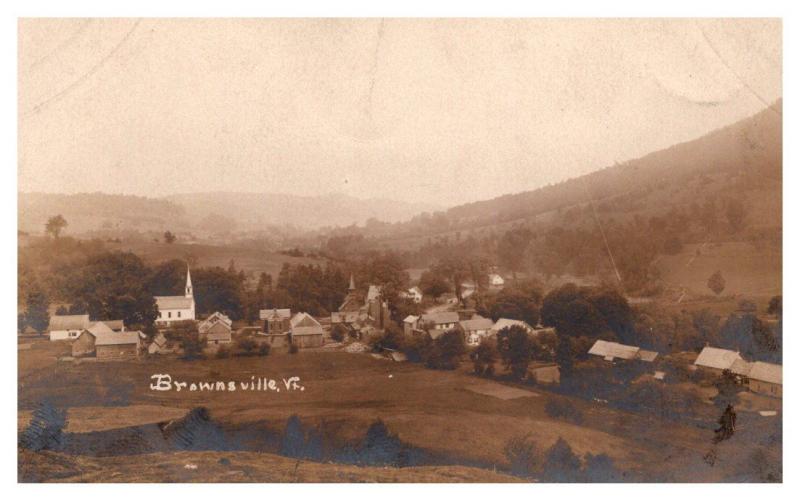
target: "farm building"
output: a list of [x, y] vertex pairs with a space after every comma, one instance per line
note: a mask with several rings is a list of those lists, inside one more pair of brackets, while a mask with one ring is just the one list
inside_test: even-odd
[[753, 392], [780, 398], [782, 397], [782, 366], [775, 364], [757, 361], [753, 363], [748, 376], [748, 387]]
[[82, 315], [57, 315], [50, 318], [48, 330], [51, 341], [60, 340], [67, 340], [76, 339], [81, 333], [92, 325], [88, 314]]
[[73, 357], [80, 357], [94, 355], [96, 338], [100, 335], [113, 334], [113, 330], [107, 326], [104, 322], [96, 322], [91, 326], [82, 332], [72, 344], [71, 348]]
[[198, 326], [198, 331], [201, 336], [205, 338], [208, 344], [215, 345], [231, 342], [232, 324], [231, 320], [225, 315], [219, 312], [215, 312], [205, 320]]
[[263, 323], [263, 332], [266, 334], [286, 334], [290, 329], [291, 310], [287, 308], [282, 309], [274, 308], [272, 309], [259, 310], [259, 318]]
[[476, 314], [470, 320], [463, 320], [459, 322], [459, 326], [464, 333], [465, 341], [467, 345], [474, 346], [478, 345], [483, 338], [487, 338], [491, 333], [494, 323], [491, 319], [482, 317], [482, 316]]
[[124, 332], [116, 332], [106, 335], [101, 335], [95, 340], [96, 352], [96, 357], [100, 360], [125, 359], [135, 358], [139, 356], [140, 342], [140, 332], [136, 331], [128, 331]]
[[420, 316], [412, 315], [408, 315], [403, 321], [403, 327], [405, 335], [410, 335], [417, 331], [418, 331], [419, 325]]
[[163, 333], [159, 332], [155, 337], [148, 347], [148, 354], [163, 354], [169, 351], [167, 346], [167, 342], [166, 338]]
[[320, 323], [310, 315], [304, 312], [298, 312], [291, 320], [290, 343], [300, 348], [319, 347], [323, 346], [323, 339], [324, 331]]
[[185, 321], [191, 321], [195, 320], [195, 304], [190, 273], [188, 266], [186, 279], [185, 292], [183, 296], [155, 296], [159, 314], [155, 321], [157, 326], [167, 327], [176, 322]]
[[102, 322], [97, 322], [91, 327], [83, 331], [72, 346], [73, 357], [93, 356], [104, 360], [133, 358], [138, 357], [141, 338], [140, 332], [136, 331], [120, 332], [115, 332]]
[[644, 350], [636, 346], [632, 346], [601, 340], [597, 340], [588, 352], [588, 354], [601, 357], [606, 361], [613, 361], [617, 359], [628, 360], [636, 360], [648, 362], [653, 362], [658, 354], [657, 352]]
[[489, 286], [493, 288], [501, 288], [504, 286], [505, 282], [504, 278], [498, 274], [494, 273], [489, 274]]
[[735, 362], [742, 359], [739, 353], [730, 350], [711, 347], [705, 347], [698, 356], [694, 362], [694, 366], [702, 368], [721, 374], [723, 370], [730, 370]]

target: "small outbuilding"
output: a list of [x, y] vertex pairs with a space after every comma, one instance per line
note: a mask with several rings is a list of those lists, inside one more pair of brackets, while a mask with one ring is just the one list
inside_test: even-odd
[[324, 329], [317, 320], [307, 313], [303, 312], [298, 312], [290, 321], [291, 326], [290, 339], [290, 343], [300, 348], [321, 347], [323, 344]]

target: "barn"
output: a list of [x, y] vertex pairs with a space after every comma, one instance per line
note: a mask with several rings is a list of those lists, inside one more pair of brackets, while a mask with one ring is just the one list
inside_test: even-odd
[[88, 314], [83, 315], [55, 315], [50, 318], [49, 327], [48, 326], [49, 336], [51, 341], [62, 340], [75, 340], [81, 333], [92, 325]]
[[324, 331], [320, 323], [310, 315], [304, 312], [299, 312], [291, 320], [291, 344], [299, 348], [320, 347], [323, 345], [323, 339]]
[[140, 332], [136, 331], [129, 331], [127, 332], [114, 332], [110, 334], [99, 335], [95, 341], [96, 356], [98, 360], [109, 360], [134, 359], [138, 357], [140, 348]]

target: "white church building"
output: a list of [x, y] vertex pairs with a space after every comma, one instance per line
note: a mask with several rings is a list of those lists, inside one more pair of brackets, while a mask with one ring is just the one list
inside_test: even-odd
[[195, 304], [190, 273], [188, 266], [186, 279], [185, 292], [183, 296], [155, 296], [159, 314], [155, 322], [157, 326], [169, 326], [174, 322], [192, 320], [196, 320], [195, 311]]

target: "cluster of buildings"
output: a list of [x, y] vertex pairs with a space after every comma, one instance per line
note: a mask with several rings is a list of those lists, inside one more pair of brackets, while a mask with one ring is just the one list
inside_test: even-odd
[[331, 327], [338, 325], [344, 326], [352, 337], [364, 338], [376, 331], [385, 329], [391, 321], [388, 301], [384, 299], [381, 286], [370, 285], [365, 296], [357, 290], [352, 274], [347, 294], [337, 311], [331, 313]]
[[543, 332], [555, 332], [554, 328], [547, 328], [540, 325], [533, 327], [524, 321], [504, 318], [500, 318], [496, 322], [467, 310], [460, 311], [446, 311], [430, 313], [419, 315], [410, 315], [405, 318], [403, 324], [405, 335], [426, 334], [434, 340], [447, 331], [455, 329], [462, 333], [468, 346], [478, 346], [483, 339], [494, 336], [506, 327], [519, 326], [532, 335], [537, 335]]
[[301, 348], [321, 347], [324, 342], [324, 328], [316, 319], [307, 313], [301, 311], [292, 316], [291, 310], [287, 308], [283, 309], [274, 308], [259, 311], [259, 318], [262, 323], [262, 330], [257, 333], [258, 338], [273, 347], [287, 347], [291, 345]]

